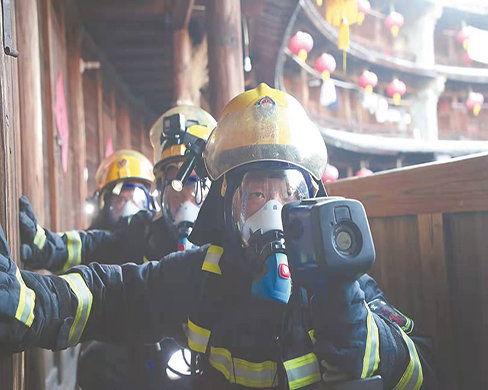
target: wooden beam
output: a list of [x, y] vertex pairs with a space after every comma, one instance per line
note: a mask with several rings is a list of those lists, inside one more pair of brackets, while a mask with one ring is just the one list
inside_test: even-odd
[[173, 14], [173, 26], [174, 30], [186, 30], [191, 16], [192, 10], [194, 4], [194, 0], [179, 0], [174, 3]]
[[192, 46], [188, 30], [184, 27], [183, 29], [175, 30], [173, 34], [174, 40], [174, 49], [173, 53], [174, 63], [173, 67], [174, 73], [174, 92], [173, 103], [176, 105], [187, 104], [192, 104], [192, 87], [191, 83], [192, 79], [191, 75], [192, 71], [191, 57], [192, 53]]
[[59, 200], [59, 194], [57, 168], [57, 163], [55, 159], [55, 148], [57, 148], [54, 106], [53, 91], [52, 87], [56, 76], [52, 75], [51, 52], [52, 41], [51, 32], [52, 17], [51, 10], [51, 0], [42, 0], [42, 11], [41, 17], [43, 21], [42, 26], [42, 35], [44, 39], [42, 52], [43, 62], [44, 84], [43, 83], [44, 97], [45, 123], [46, 127], [48, 151], [48, 167], [49, 177], [50, 199], [49, 205], [50, 215], [50, 229], [54, 231], [59, 231], [60, 227]]
[[116, 112], [117, 117], [116, 121], [117, 125], [117, 143], [120, 148], [131, 149], [131, 139], [130, 134], [131, 130], [130, 119], [130, 113], [129, 108], [127, 102], [122, 102], [118, 101]]
[[97, 71], [97, 77], [96, 81], [97, 85], [97, 93], [96, 97], [97, 101], [97, 126], [98, 130], [97, 135], [98, 133], [98, 163], [99, 165], [104, 158], [105, 154], [105, 145], [106, 139], [104, 130], [103, 111], [103, 87], [102, 74], [100, 68]]
[[207, 0], [206, 15], [208, 42], [209, 78], [211, 110], [213, 115], [218, 118], [226, 104], [234, 97], [238, 94], [244, 91], [244, 79], [242, 45], [240, 0]]
[[77, 26], [68, 25], [67, 36], [67, 46], [69, 89], [69, 95], [71, 111], [71, 121], [70, 125], [72, 137], [73, 154], [71, 154], [74, 162], [73, 167], [74, 181], [75, 187], [74, 192], [75, 198], [73, 204], [75, 211], [74, 215], [75, 219], [75, 226], [79, 228], [86, 226], [85, 201], [87, 197], [87, 183], [85, 179], [86, 159], [86, 141], [83, 88], [83, 81], [80, 69], [81, 55], [82, 36]]
[[[13, 261], [21, 268], [19, 251], [20, 243], [18, 224], [18, 198], [20, 194], [21, 180], [18, 174], [21, 170], [20, 133], [19, 118], [14, 109], [18, 101], [18, 76], [16, 60], [4, 54], [2, 49], [0, 56], [0, 185], [0, 223], [6, 236], [11, 252]], [[13, 390], [24, 390], [24, 353], [13, 354], [1, 353], [0, 358], [0, 370], [1, 386]], [[13, 36], [15, 45], [16, 30], [15, 11], [16, 2], [11, 2]], [[0, 35], [0, 48], [4, 44], [2, 35]], [[0, 19], [4, 16], [0, 6]]]
[[488, 152], [480, 155], [459, 158], [440, 163], [430, 163], [388, 171], [361, 178], [350, 178], [327, 184], [328, 195], [342, 196], [358, 199], [364, 204], [368, 216], [373, 217], [446, 212], [488, 211]]
[[25, 1], [18, 4], [16, 13], [17, 23], [17, 44], [20, 54], [18, 59], [20, 99], [21, 103], [19, 107], [20, 117], [20, 124], [24, 140], [21, 144], [22, 168], [22, 193], [28, 197], [36, 214], [37, 220], [41, 225], [45, 225], [44, 212], [44, 192], [39, 190], [43, 188], [44, 178], [43, 128], [41, 86], [41, 75], [40, 52], [38, 16], [37, 1]]

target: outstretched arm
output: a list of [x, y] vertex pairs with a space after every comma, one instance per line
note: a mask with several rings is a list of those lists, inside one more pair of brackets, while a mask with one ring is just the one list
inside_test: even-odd
[[76, 344], [81, 340], [94, 339], [108, 341], [155, 341], [166, 335], [180, 336], [195, 295], [205, 248], [173, 254], [158, 262], [150, 262], [143, 265], [127, 264], [122, 266], [93, 264], [72, 268], [69, 273], [59, 276], [47, 276], [19, 270], [12, 261], [2, 232], [1, 231], [0, 276], [0, 345], [11, 350], [22, 350], [28, 347], [37, 346], [52, 349], [62, 349]]

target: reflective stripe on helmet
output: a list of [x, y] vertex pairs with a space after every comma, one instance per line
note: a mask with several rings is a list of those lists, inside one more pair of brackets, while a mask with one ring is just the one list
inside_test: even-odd
[[36, 229], [36, 234], [33, 241], [34, 245], [38, 247], [39, 250], [42, 250], [44, 246], [46, 241], [46, 236], [45, 231], [38, 223]]
[[221, 268], [220, 270], [219, 262], [223, 253], [223, 248], [219, 246], [214, 245], [210, 245], [208, 249], [202, 266], [202, 270], [220, 275], [222, 275]]
[[288, 379], [290, 389], [297, 389], [321, 381], [321, 375], [318, 360], [314, 353], [310, 353], [284, 362], [284, 365]]
[[258, 388], [263, 388], [274, 387], [278, 385], [277, 374], [277, 363], [270, 361], [265, 361], [257, 363], [248, 361], [238, 358], [233, 357], [230, 351], [224, 348], [217, 348], [212, 346], [210, 350], [209, 359], [210, 364], [217, 370], [222, 373], [229, 382], [249, 387]]
[[81, 258], [82, 256], [81, 251], [82, 247], [82, 243], [80, 235], [77, 231], [69, 231], [65, 233], [67, 240], [68, 258], [62, 269], [62, 273], [66, 271], [70, 268], [77, 265], [81, 264]]
[[410, 338], [400, 327], [398, 327], [405, 342], [408, 348], [410, 360], [408, 365], [405, 371], [400, 380], [394, 388], [393, 390], [420, 390], [423, 380], [423, 376], [421, 363], [414, 343]]
[[366, 343], [365, 354], [363, 360], [363, 367], [362, 371], [361, 378], [365, 378], [370, 377], [374, 374], [378, 367], [380, 361], [379, 350], [379, 335], [378, 328], [375, 322], [374, 317], [370, 310], [369, 306], [365, 302], [365, 306], [368, 312], [367, 317], [367, 331], [368, 331]]
[[188, 318], [188, 346], [194, 351], [202, 353], [206, 352], [207, 347], [210, 337], [211, 331], [201, 327], [195, 324]]
[[77, 273], [70, 274], [59, 276], [64, 279], [74, 293], [77, 299], [77, 307], [73, 322], [69, 332], [67, 344], [69, 346], [74, 346], [79, 342], [90, 314], [93, 298], [92, 294], [81, 275]]
[[15, 316], [16, 319], [23, 323], [28, 327], [31, 326], [34, 319], [35, 296], [36, 296], [34, 291], [26, 286], [21, 276], [21, 273], [17, 267], [15, 272], [16, 278], [20, 285], [19, 300]]

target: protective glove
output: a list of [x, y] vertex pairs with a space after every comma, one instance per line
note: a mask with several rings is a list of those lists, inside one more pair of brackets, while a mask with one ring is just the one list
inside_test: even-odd
[[142, 263], [147, 253], [150, 227], [154, 213], [147, 210], [142, 210], [135, 214], [129, 217], [121, 218], [110, 235], [99, 242], [92, 240], [83, 246], [83, 258], [88, 258], [92, 261], [98, 261], [104, 263], [115, 263], [120, 264], [128, 262]]
[[31, 326], [34, 319], [35, 295], [34, 291], [26, 286], [19, 270], [15, 263], [11, 260], [11, 256], [2, 227], [0, 225], [0, 344], [20, 345], [25, 334]]
[[21, 241], [21, 246], [20, 251], [21, 255], [21, 259], [27, 267], [34, 269], [41, 269], [56, 270], [61, 269], [68, 259], [69, 254], [68, 251], [67, 240], [58, 234], [54, 234], [38, 224], [29, 201], [24, 195], [19, 200], [19, 221]]
[[364, 293], [357, 281], [334, 278], [325, 278], [324, 283], [325, 288], [321, 289], [313, 298], [311, 304], [313, 325], [315, 330], [314, 335], [316, 340], [315, 349], [322, 366], [330, 370], [329, 374], [334, 375], [342, 373], [353, 379], [364, 378], [371, 376], [377, 368], [379, 360], [378, 354], [379, 348], [378, 332], [373, 316], [366, 306]]

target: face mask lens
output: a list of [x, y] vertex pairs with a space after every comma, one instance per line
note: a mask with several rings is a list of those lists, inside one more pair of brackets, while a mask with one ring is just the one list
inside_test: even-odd
[[193, 175], [187, 181], [181, 192], [175, 191], [169, 183], [170, 179], [167, 180], [164, 186], [161, 202], [164, 213], [170, 220], [169, 222], [177, 226], [183, 222], [193, 224], [196, 219], [202, 203], [208, 191], [208, 187], [203, 188], [197, 177]]
[[127, 217], [135, 214], [140, 210], [149, 208], [148, 194], [141, 184], [125, 183], [120, 187], [115, 186], [111, 194], [108, 203], [110, 215], [114, 221], [118, 221], [122, 217]]
[[245, 243], [251, 234], [260, 229], [265, 233], [270, 230], [282, 230], [281, 215], [281, 209], [285, 203], [310, 197], [306, 179], [300, 171], [293, 169], [286, 169], [284, 170], [275, 170], [264, 172], [249, 172], [245, 174], [240, 185], [236, 190], [233, 196], [233, 220]]

